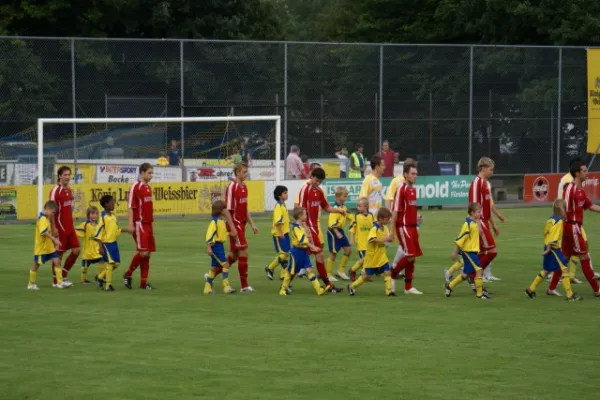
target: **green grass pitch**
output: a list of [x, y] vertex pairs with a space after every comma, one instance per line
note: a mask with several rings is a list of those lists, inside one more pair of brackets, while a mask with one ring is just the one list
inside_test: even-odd
[[[250, 237], [250, 281], [257, 293], [207, 296], [201, 295], [208, 259], [203, 245], [207, 219], [158, 220], [155, 229], [159, 250], [153, 257], [150, 278], [158, 291], [128, 290], [115, 278], [116, 293], [108, 293], [78, 283], [79, 267], [71, 272], [75, 287], [62, 291], [50, 288], [50, 268], [43, 265], [38, 276], [39, 293], [25, 290], [31, 256], [33, 225], [0, 225], [2, 265], [0, 278], [1, 298], [0, 398], [5, 399], [228, 399], [508, 399], [591, 398], [597, 394], [599, 303], [587, 284], [573, 286], [586, 300], [571, 304], [560, 298], [546, 296], [544, 283], [535, 302], [527, 298], [523, 291], [540, 269], [541, 233], [549, 208], [504, 209], [507, 220], [498, 239], [499, 255], [492, 269], [503, 280], [488, 285], [496, 293], [491, 301], [476, 301], [465, 283], [450, 299], [443, 296], [443, 269], [448, 266], [453, 239], [464, 217], [463, 211], [426, 211], [420, 238], [425, 255], [418, 260], [414, 285], [426, 293], [422, 296], [384, 297], [381, 279], [362, 287], [355, 298], [345, 293], [317, 297], [307, 280], [295, 282], [293, 296], [279, 297], [277, 281], [267, 281], [262, 268], [274, 257], [268, 218], [256, 218], [262, 233]], [[595, 240], [600, 234], [597, 216], [587, 215], [587, 227], [592, 253], [600, 251]], [[128, 264], [133, 253], [133, 240], [125, 234], [120, 240], [123, 261]], [[235, 268], [232, 273], [234, 287], [240, 287]], [[115, 275], [120, 278], [123, 266]]]

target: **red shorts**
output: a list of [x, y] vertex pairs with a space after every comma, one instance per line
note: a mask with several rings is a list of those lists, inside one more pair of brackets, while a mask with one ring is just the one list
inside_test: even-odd
[[[239, 225], [234, 223], [235, 227], [236, 227], [237, 237], [230, 237], [230, 252], [236, 252], [242, 250], [248, 249], [247, 239], [246, 241], [245, 233], [246, 223]], [[227, 226], [228, 232], [230, 232], [229, 226]]]
[[572, 223], [564, 223], [564, 227], [562, 241], [562, 251], [564, 255], [568, 258], [575, 256], [584, 255], [588, 253], [588, 246], [586, 238], [582, 227], [576, 224]]
[[60, 247], [55, 250], [59, 253], [63, 253], [69, 250], [73, 249], [80, 248], [80, 244], [75, 231], [69, 232], [65, 232], [59, 231], [59, 235]]
[[310, 230], [311, 235], [313, 243], [313, 245], [321, 249], [318, 253], [308, 249], [308, 253], [311, 255], [317, 254], [323, 251], [324, 241], [322, 240], [322, 236], [320, 230], [318, 231], [313, 230], [315, 229], [309, 228]]
[[141, 223], [139, 221], [135, 223], [135, 230], [133, 236], [136, 243], [136, 248], [138, 252], [155, 252], [156, 248], [155, 241], [153, 233], [153, 227], [151, 223]]
[[480, 230], [479, 234], [480, 234], [480, 252], [486, 251], [492, 248], [496, 247], [495, 239], [494, 239], [489, 222], [487, 221], [481, 220]]
[[396, 226], [396, 233], [399, 239], [399, 243], [403, 250], [406, 256], [411, 257], [419, 257], [423, 255], [422, 251], [420, 247], [419, 238], [419, 232], [416, 226]]

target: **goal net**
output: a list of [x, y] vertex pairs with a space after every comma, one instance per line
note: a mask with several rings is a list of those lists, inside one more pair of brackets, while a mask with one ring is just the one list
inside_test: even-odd
[[151, 185], [153, 189], [156, 215], [184, 215], [209, 213], [212, 201], [223, 197], [225, 188], [233, 176], [233, 165], [243, 160], [249, 163], [249, 179], [279, 181], [281, 177], [281, 116], [267, 116], [191, 117], [163, 118], [86, 118], [38, 119], [35, 142], [31, 134], [25, 134], [22, 141], [37, 144], [37, 154], [29, 167], [35, 174], [29, 181], [16, 184], [34, 184], [37, 190], [32, 197], [37, 199], [37, 210], [41, 210], [51, 188], [56, 182], [56, 172], [60, 166], [67, 165], [73, 171], [71, 181], [74, 194], [74, 213], [77, 218], [84, 218], [86, 209], [91, 205], [99, 206], [99, 199], [105, 194], [110, 194], [117, 199], [117, 216], [127, 215], [127, 195], [129, 186], [138, 179], [138, 168], [143, 163], [151, 163], [154, 167], [154, 175]]

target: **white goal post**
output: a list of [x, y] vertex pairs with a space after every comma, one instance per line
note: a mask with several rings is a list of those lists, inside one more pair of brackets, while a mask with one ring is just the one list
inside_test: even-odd
[[40, 118], [37, 122], [37, 166], [38, 212], [42, 212], [44, 201], [44, 127], [45, 125], [58, 124], [147, 124], [168, 123], [221, 122], [241, 122], [264, 121], [275, 121], [275, 180], [278, 185], [281, 178], [280, 174], [281, 170], [281, 116], [277, 115], [267, 115], [265, 116], [239, 116], [207, 117], [176, 117], [154, 118]]

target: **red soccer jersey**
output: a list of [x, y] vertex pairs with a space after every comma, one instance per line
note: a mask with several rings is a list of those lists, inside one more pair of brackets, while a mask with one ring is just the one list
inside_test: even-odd
[[582, 187], [578, 187], [575, 183], [571, 182], [565, 186], [563, 195], [566, 205], [566, 220], [569, 222], [576, 222], [581, 225], [583, 223], [584, 211], [590, 208], [592, 204], [587, 195]]
[[313, 231], [318, 232], [319, 230], [319, 214], [320, 208], [327, 209], [329, 205], [322, 189], [320, 188], [313, 188], [310, 184], [306, 184], [301, 189], [299, 193], [299, 205], [305, 209], [307, 213], [307, 224]]
[[400, 183], [396, 193], [392, 211], [397, 212], [396, 226], [417, 226], [418, 222], [417, 195], [416, 189], [412, 186], [410, 186], [405, 183]]
[[149, 185], [146, 184], [141, 181], [138, 181], [130, 187], [128, 198], [128, 208], [133, 210], [134, 214], [134, 222], [151, 223], [153, 222], [153, 202], [152, 191]]
[[485, 221], [490, 220], [491, 216], [491, 197], [490, 188], [486, 181], [482, 177], [477, 176], [472, 182], [469, 189], [469, 193], [468, 198], [469, 204], [476, 203], [481, 205], [481, 219]]
[[228, 185], [225, 194], [225, 198], [227, 209], [231, 214], [234, 222], [237, 225], [246, 223], [248, 210], [248, 192], [246, 184], [241, 184], [234, 181]]
[[55, 214], [54, 222], [59, 233], [71, 233], [75, 231], [73, 221], [72, 209], [74, 196], [70, 188], [57, 184], [50, 192], [49, 198], [57, 204], [58, 208], [57, 212]]

